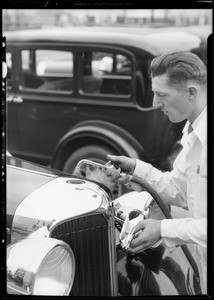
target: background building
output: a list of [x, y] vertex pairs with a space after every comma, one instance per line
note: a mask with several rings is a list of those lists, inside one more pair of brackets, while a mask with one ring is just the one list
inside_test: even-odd
[[31, 28], [37, 28], [53, 26], [128, 26], [141, 27], [154, 26], [158, 27], [169, 26], [192, 26], [212, 25], [212, 9], [132, 9], [98, 9], [100, 10], [92, 9], [61, 9], [59, 10], [55, 9], [51, 10], [47, 9], [21, 9], [23, 10], [15, 9], [5, 9], [2, 11], [3, 23], [3, 31]]

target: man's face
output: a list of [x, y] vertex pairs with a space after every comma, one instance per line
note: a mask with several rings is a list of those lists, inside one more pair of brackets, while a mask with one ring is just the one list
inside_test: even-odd
[[154, 93], [153, 103], [153, 107], [159, 107], [169, 118], [171, 122], [175, 123], [180, 122], [188, 118], [190, 110], [190, 105], [188, 100], [188, 96], [187, 89], [177, 89], [172, 85], [171, 87], [170, 85], [167, 81], [167, 74], [162, 74], [164, 75], [157, 76], [152, 78], [152, 90]]

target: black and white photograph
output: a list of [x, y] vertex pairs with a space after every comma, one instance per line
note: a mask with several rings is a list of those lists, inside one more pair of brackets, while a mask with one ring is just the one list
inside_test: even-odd
[[16, 6], [2, 8], [2, 160], [1, 245], [5, 255], [5, 263], [1, 266], [5, 285], [1, 292], [2, 298], [14, 297], [26, 299], [30, 296], [107, 297], [130, 297], [197, 296], [213, 296], [212, 254], [213, 250], [209, 237], [208, 198], [208, 125], [209, 101], [213, 101], [210, 92], [209, 70], [212, 59], [211, 41], [212, 35], [212, 6], [210, 0], [195, 6], [177, 8], [162, 6], [138, 7], [131, 1], [114, 3], [106, 1], [87, 6], [87, 1], [74, 1], [72, 8], [48, 6], [50, 1], [45, 1], [42, 8], [23, 8]]

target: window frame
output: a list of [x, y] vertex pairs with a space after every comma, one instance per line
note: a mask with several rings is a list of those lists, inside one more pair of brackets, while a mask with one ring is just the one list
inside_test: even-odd
[[[14, 72], [12, 72], [13, 66], [13, 49], [9, 48], [7, 48], [6, 51], [6, 58], [8, 53], [9, 54], [11, 55], [11, 72], [10, 76], [12, 77], [8, 78], [9, 68], [7, 65], [7, 69], [6, 84], [6, 92], [11, 92], [13, 90], [14, 84]], [[10, 85], [8, 85], [8, 80], [10, 80]], [[7, 57], [6, 59], [6, 65], [7, 63]]]
[[[13, 55], [15, 54], [16, 58], [16, 72], [18, 73], [15, 80], [16, 84], [14, 91], [20, 94], [24, 97], [28, 95], [30, 100], [36, 99], [43, 102], [45, 96], [47, 101], [57, 102], [60, 96], [60, 102], [75, 103], [94, 105], [108, 105], [130, 107], [139, 106], [138, 102], [136, 98], [136, 80], [135, 76], [136, 68], [136, 63], [140, 49], [132, 49], [132, 47], [122, 48], [120, 46], [97, 44], [90, 43], [88, 44], [84, 43], [48, 42], [37, 42], [36, 44], [33, 42], [18, 42], [14, 45], [10, 42], [9, 47], [15, 49]], [[102, 94], [87, 94], [89, 93], [81, 94], [79, 88], [82, 74], [81, 73], [81, 53], [88, 50], [95, 52], [108, 52], [125, 55], [129, 57], [133, 67], [132, 69], [131, 95]], [[23, 88], [21, 64], [21, 50], [36, 50], [40, 49], [66, 51], [73, 53], [73, 86], [74, 84], [73, 93], [57, 90], [45, 91], [32, 88]], [[140, 104], [140, 106], [143, 110], [143, 105]]]
[[[129, 50], [118, 47], [103, 45], [95, 45], [91, 44], [86, 46], [85, 44], [81, 44], [81, 47], [78, 53], [78, 83], [79, 81], [78, 89], [78, 93], [83, 99], [86, 98], [92, 98], [95, 100], [103, 100], [124, 102], [129, 103], [133, 103], [133, 99], [135, 99], [134, 95], [135, 73], [135, 64], [136, 60], [134, 54], [130, 51]], [[81, 79], [83, 78], [83, 64], [82, 55], [84, 52], [88, 52], [91, 50], [92, 54], [94, 52], [101, 52], [106, 53], [108, 52], [112, 54], [121, 54], [128, 57], [130, 60], [132, 64], [132, 70], [130, 75], [131, 79], [131, 93], [127, 95], [123, 94], [123, 95], [116, 94], [92, 93], [83, 92], [81, 89], [82, 85]], [[120, 76], [123, 77], [123, 75]]]
[[[71, 49], [70, 45], [66, 44], [59, 44], [61, 45], [54, 43], [55, 44], [45, 43], [37, 43], [36, 45], [31, 43], [27, 43], [19, 47], [17, 47], [17, 53], [19, 57], [20, 63], [20, 77], [19, 81], [18, 90], [23, 93], [29, 93], [29, 92], [33, 93], [49, 95], [69, 95], [69, 96], [74, 94], [74, 88], [72, 91], [54, 90], [40, 90], [36, 88], [25, 87], [24, 84], [23, 72], [22, 63], [22, 51], [28, 50], [29, 51], [33, 50], [35, 55], [37, 50], [63, 51], [70, 52], [73, 58], [73, 78], [73, 83], [74, 81], [75, 55], [76, 55], [73, 50], [75, 50], [75, 48]], [[72, 85], [75, 87], [75, 84]], [[39, 75], [38, 78], [40, 77]]]

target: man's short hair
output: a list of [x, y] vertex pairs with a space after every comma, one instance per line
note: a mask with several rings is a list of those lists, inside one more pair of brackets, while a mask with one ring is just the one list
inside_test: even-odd
[[206, 67], [202, 60], [196, 55], [190, 52], [178, 52], [174, 53], [161, 55], [153, 59], [150, 66], [151, 73], [151, 77], [155, 77], [160, 75], [167, 74], [168, 78], [169, 84], [177, 86], [177, 88], [185, 86], [188, 81], [193, 81], [201, 85], [206, 85], [207, 81], [207, 72]]

